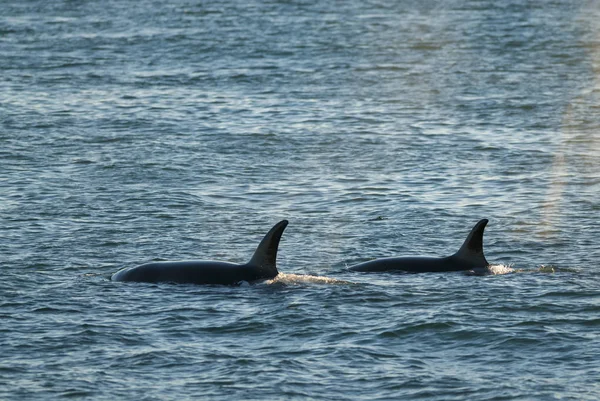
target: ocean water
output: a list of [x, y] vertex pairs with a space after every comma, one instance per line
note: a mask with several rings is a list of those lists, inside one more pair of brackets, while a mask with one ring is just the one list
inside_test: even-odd
[[[81, 399], [86, 400], [594, 400], [600, 399], [600, 224], [600, 3], [596, 1], [309, 1], [74, 0], [50, 1], [0, 1], [0, 385], [1, 400]], [[290, 220], [280, 245], [278, 279], [235, 287], [110, 282], [110, 275], [121, 268], [155, 260], [208, 259], [245, 263], [269, 228], [283, 218]], [[445, 256], [456, 251], [474, 224], [481, 218], [490, 219], [484, 238], [485, 255], [493, 265], [488, 274], [369, 274], [347, 271], [349, 265], [380, 257], [407, 255]]]

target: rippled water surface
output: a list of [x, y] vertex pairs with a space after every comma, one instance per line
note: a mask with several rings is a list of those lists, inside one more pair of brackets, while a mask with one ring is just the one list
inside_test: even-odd
[[[593, 1], [294, 1], [5, 1], [0, 2], [0, 398], [4, 400], [89, 399], [173, 400], [192, 399], [231, 400], [597, 400], [600, 396], [600, 247], [600, 3]], [[235, 287], [110, 282], [109, 275], [121, 268], [154, 260], [213, 259], [245, 263], [269, 228], [282, 218], [290, 221], [280, 245], [278, 279]], [[486, 257], [493, 265], [488, 274], [370, 274], [347, 271], [349, 265], [380, 257], [403, 255], [445, 256], [458, 250], [472, 226], [483, 217], [490, 220], [484, 238]]]

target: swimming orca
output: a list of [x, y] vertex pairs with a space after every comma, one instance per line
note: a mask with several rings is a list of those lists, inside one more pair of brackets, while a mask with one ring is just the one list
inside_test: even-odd
[[482, 219], [474, 226], [461, 247], [456, 253], [450, 256], [441, 258], [431, 257], [397, 257], [377, 259], [352, 266], [348, 269], [355, 271], [364, 272], [374, 272], [391, 271], [395, 270], [415, 273], [424, 272], [444, 272], [476, 269], [481, 268], [486, 268], [489, 264], [486, 259], [483, 252], [483, 235], [484, 229], [488, 222], [488, 219]]
[[125, 268], [113, 274], [111, 280], [116, 281], [139, 282], [155, 283], [162, 282], [202, 284], [236, 285], [242, 282], [253, 282], [258, 280], [275, 278], [278, 274], [276, 266], [276, 258], [279, 244], [282, 234], [288, 223], [285, 219], [278, 223], [266, 234], [248, 263], [242, 264], [214, 261], [175, 261], [146, 263], [135, 267]]

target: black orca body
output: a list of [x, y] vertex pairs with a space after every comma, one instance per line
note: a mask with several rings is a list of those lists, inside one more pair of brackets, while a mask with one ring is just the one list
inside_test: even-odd
[[431, 257], [398, 257], [377, 259], [352, 266], [348, 269], [355, 271], [364, 272], [401, 271], [416, 273], [423, 272], [445, 272], [478, 269], [487, 267], [489, 264], [486, 259], [483, 252], [483, 237], [484, 229], [489, 220], [483, 219], [478, 222], [471, 231], [460, 249], [454, 254], [450, 256], [441, 258]]
[[279, 244], [282, 234], [288, 223], [286, 219], [275, 225], [265, 236], [259, 245], [250, 261], [245, 264], [238, 264], [215, 261], [182, 261], [154, 262], [120, 270], [111, 276], [111, 280], [116, 281], [141, 282], [154, 283], [163, 282], [197, 284], [237, 285], [241, 282], [253, 282], [258, 280], [271, 279], [277, 276], [276, 259]]

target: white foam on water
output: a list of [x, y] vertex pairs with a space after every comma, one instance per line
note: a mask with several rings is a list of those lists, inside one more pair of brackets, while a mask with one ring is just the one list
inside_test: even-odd
[[486, 275], [501, 275], [505, 274], [514, 273], [515, 269], [507, 265], [498, 264], [500, 265], [490, 265], [486, 267], [469, 270], [466, 274], [471, 275], [483, 276]]
[[302, 284], [324, 284], [328, 285], [335, 284], [352, 284], [351, 282], [345, 281], [323, 276], [304, 275], [294, 274], [279, 273], [274, 279], [268, 280], [264, 282], [269, 285], [274, 284], [283, 284], [287, 285]]

